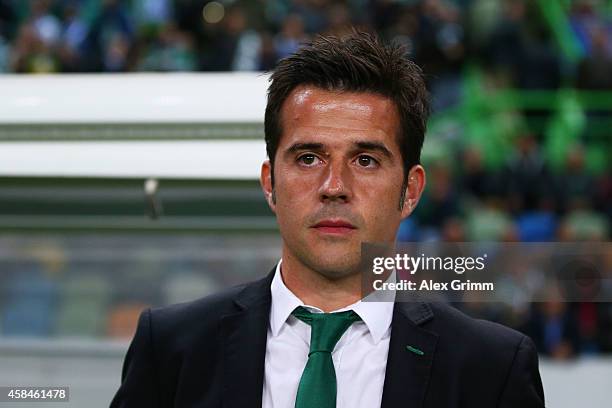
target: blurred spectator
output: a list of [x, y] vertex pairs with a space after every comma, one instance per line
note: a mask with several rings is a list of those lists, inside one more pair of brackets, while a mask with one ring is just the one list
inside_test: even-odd
[[483, 203], [468, 209], [466, 220], [466, 229], [468, 241], [515, 241], [517, 238], [517, 232], [514, 224], [511, 218], [505, 210], [500, 198], [489, 197]]
[[605, 327], [603, 320], [604, 318], [602, 305], [592, 302], [579, 302], [573, 305], [577, 318], [577, 324], [580, 337], [580, 352], [584, 354], [592, 354], [600, 352], [604, 344], [600, 332], [600, 327]]
[[590, 31], [590, 47], [591, 52], [582, 60], [578, 68], [577, 82], [577, 86], [584, 89], [599, 90], [612, 90], [612, 42], [611, 37], [604, 27], [600, 26], [595, 26]]
[[8, 71], [9, 69], [10, 51], [10, 47], [8, 43], [3, 39], [5, 38], [0, 37], [0, 73], [4, 73]]
[[389, 40], [395, 43], [401, 44], [405, 47], [407, 54], [414, 59], [416, 52], [416, 35], [419, 25], [418, 14], [411, 8], [407, 7], [402, 9], [398, 9], [398, 4], [393, 2], [374, 2], [374, 6], [378, 6], [374, 11], [378, 16], [375, 20], [377, 31], [383, 34]]
[[575, 199], [571, 204], [574, 209], [563, 218], [559, 233], [559, 241], [577, 241], [582, 240], [605, 241], [610, 235], [610, 219], [606, 219], [606, 217], [592, 210], [588, 201]]
[[494, 195], [501, 196], [502, 188], [503, 187], [498, 172], [490, 168], [486, 168], [481, 150], [475, 146], [468, 146], [462, 153], [460, 159], [462, 164], [461, 168], [462, 172], [461, 177], [461, 189], [462, 193], [468, 195], [472, 199], [476, 199]]
[[88, 33], [88, 27], [79, 14], [80, 10], [78, 2], [72, 0], [66, 4], [63, 13], [63, 23], [61, 36], [60, 55], [63, 70], [67, 72], [79, 72], [83, 63], [82, 59], [83, 46]]
[[259, 58], [261, 55], [261, 48], [262, 46], [260, 36], [254, 31], [250, 30], [241, 34], [238, 38], [235, 55], [231, 66], [233, 71], [256, 71], [261, 65]]
[[260, 64], [259, 66], [259, 70], [264, 71], [268, 71], [274, 68], [278, 59], [276, 49], [276, 45], [271, 33], [267, 32], [262, 32], [261, 37], [261, 45], [259, 59]]
[[534, 24], [529, 21], [535, 18], [529, 14], [535, 14], [535, 4], [522, 1], [507, 0], [503, 2], [504, 11], [494, 29], [486, 46], [486, 63], [490, 63], [495, 69], [504, 71], [515, 85], [529, 89], [544, 89], [557, 88], [561, 82], [561, 75], [560, 62], [556, 51], [552, 46], [548, 31], [543, 24]]
[[311, 34], [316, 33], [320, 33], [326, 30], [329, 24], [329, 19], [328, 8], [331, 1], [321, 0], [291, 0], [290, 12], [300, 15], [304, 23], [306, 31]]
[[10, 51], [9, 46], [7, 41], [8, 33], [8, 22], [11, 17], [12, 11], [9, 5], [4, 0], [0, 0], [0, 73], [7, 72], [9, 68], [9, 57]]
[[539, 144], [533, 134], [526, 134], [516, 138], [516, 149], [510, 152], [509, 156], [505, 165], [505, 170], [504, 179], [506, 183], [506, 196], [510, 205], [511, 210], [516, 213], [525, 210], [531, 210], [538, 207], [538, 202], [541, 197], [547, 198], [553, 196], [554, 190], [553, 182], [546, 163], [541, 153]]
[[[593, 0], [576, 0], [572, 2], [570, 18], [571, 25], [581, 46], [585, 55], [591, 55], [596, 52], [601, 52], [603, 47], [603, 53], [608, 55], [612, 54], [612, 44], [609, 40], [611, 32], [610, 22], [606, 20], [605, 14], [598, 11], [596, 5], [597, 2]], [[599, 31], [602, 32], [604, 38], [594, 34]], [[603, 44], [600, 42], [603, 38]], [[608, 39], [604, 39], [606, 35]]]
[[193, 41], [189, 35], [180, 31], [172, 23], [161, 27], [157, 37], [143, 51], [143, 55], [137, 67], [138, 70], [145, 71], [190, 71], [196, 69], [196, 58], [193, 47]]
[[[434, 112], [456, 105], [463, 97], [462, 74], [467, 62], [475, 59], [497, 71], [505, 71], [512, 84], [529, 89], [556, 88], [561, 84], [562, 54], [553, 46], [552, 31], [534, 2], [503, 0], [435, 0], [389, 1], [352, 0], [347, 2], [332, 0], [303, 0], [281, 1], [238, 0], [230, 2], [187, 0], [133, 0], [126, 2], [115, 0], [90, 1], [80, 0], [30, 0], [22, 2], [0, 0], [0, 69], [19, 72], [50, 72], [150, 70], [202, 70], [206, 71], [263, 70], [273, 67], [276, 61], [292, 53], [302, 43], [318, 33], [344, 34], [354, 27], [368, 31], [375, 30], [385, 38], [405, 45], [408, 53], [424, 67], [431, 92]], [[586, 57], [577, 71], [580, 86], [591, 89], [609, 87], [609, 66], [611, 28], [602, 11], [590, 0], [573, 0], [570, 17], [572, 30], [583, 45]], [[45, 47], [22, 44], [35, 42], [23, 27], [33, 25], [35, 36]], [[180, 61], [176, 64], [168, 61], [178, 54]], [[9, 52], [17, 57], [3, 59]], [[569, 66], [565, 73], [574, 72]]]
[[459, 197], [448, 165], [440, 164], [429, 166], [428, 176], [430, 180], [429, 185], [425, 192], [420, 205], [417, 210], [419, 215], [419, 220], [422, 225], [439, 229], [445, 220], [458, 216], [460, 212], [458, 199]]
[[218, 22], [214, 21], [205, 23], [208, 31], [209, 40], [204, 44], [205, 48], [204, 53], [203, 69], [209, 71], [254, 70], [260, 65], [258, 59], [261, 54], [261, 41], [254, 30], [249, 29], [247, 19], [242, 8], [235, 6], [226, 11], [222, 20]]
[[595, 194], [594, 209], [595, 209], [602, 214], [606, 215], [608, 220], [612, 220], [612, 177], [609, 172], [608, 173], [604, 173], [598, 176], [595, 181], [596, 190]]
[[33, 26], [38, 37], [45, 45], [52, 47], [58, 42], [61, 34], [61, 24], [57, 17], [50, 12], [51, 2], [50, 0], [32, 0], [31, 4], [32, 16], [31, 18]]
[[173, 16], [173, 2], [170, 0], [132, 0], [132, 8], [135, 18], [136, 24], [141, 27], [148, 29], [163, 26], [169, 23]]
[[12, 4], [10, 0], [0, 0], [0, 37], [7, 39], [11, 38], [12, 33], [14, 30], [14, 25], [16, 21], [16, 15]]
[[592, 200], [595, 192], [595, 182], [593, 177], [587, 170], [585, 164], [585, 153], [583, 145], [574, 145], [568, 151], [565, 165], [562, 171], [556, 177], [556, 183], [559, 194], [560, 207], [564, 212], [573, 207], [572, 203], [577, 200]]
[[86, 69], [95, 71], [100, 70], [112, 72], [122, 71], [126, 70], [128, 63], [128, 54], [133, 40], [134, 32], [134, 25], [123, 4], [118, 0], [104, 0], [100, 14], [93, 22], [86, 41], [87, 41]]
[[457, 104], [460, 100], [461, 85], [460, 74], [465, 54], [465, 34], [462, 25], [462, 16], [460, 10], [451, 3], [440, 0], [424, 0], [422, 4], [422, 8], [416, 34], [416, 60], [428, 75], [429, 85], [432, 95], [432, 108], [434, 112]]
[[503, 11], [498, 14], [498, 20], [488, 28], [490, 28], [489, 36], [483, 35], [486, 39], [484, 45], [486, 58], [483, 62], [490, 64], [497, 69], [512, 69], [517, 60], [521, 57], [522, 40], [522, 28], [525, 17], [525, 6], [524, 1], [503, 1]]
[[530, 39], [523, 48], [523, 54], [520, 59], [514, 62], [515, 67], [516, 83], [520, 88], [529, 89], [556, 89], [560, 86], [562, 81], [561, 74], [561, 61], [557, 52], [552, 44], [549, 33], [544, 27], [537, 27], [531, 35]]
[[422, 6], [417, 34], [417, 40], [419, 44], [417, 59], [427, 73], [435, 77], [449, 73], [457, 74], [460, 69], [464, 54], [464, 32], [461, 22], [462, 17], [460, 11], [452, 3], [439, 0], [424, 0]]
[[529, 321], [526, 328], [527, 332], [534, 341], [539, 351], [555, 359], [564, 360], [574, 356], [579, 349], [579, 338], [578, 323], [575, 314], [568, 312], [566, 303], [560, 301], [550, 300], [549, 301], [535, 304]]
[[519, 215], [516, 220], [518, 239], [523, 242], [542, 242], [553, 241], [556, 235], [557, 227], [557, 218], [552, 208], [547, 209], [543, 208], [535, 211], [528, 211]]
[[15, 43], [11, 53], [11, 67], [13, 71], [21, 73], [47, 73], [58, 72], [60, 68], [60, 64], [58, 59], [49, 46], [39, 38], [37, 30], [31, 23], [21, 26]]
[[442, 226], [441, 240], [444, 242], [465, 242], [467, 239], [465, 231], [465, 227], [463, 221], [458, 218], [451, 217], [445, 220]]
[[274, 40], [275, 46], [275, 52], [278, 59], [284, 58], [292, 54], [297, 51], [301, 44], [308, 40], [304, 31], [304, 25], [300, 16], [296, 14], [292, 14], [287, 17], [284, 22], [281, 31]]
[[323, 32], [326, 34], [341, 36], [350, 33], [354, 24], [355, 26], [357, 22], [352, 19], [349, 8], [346, 5], [339, 2], [336, 3], [332, 2], [327, 13], [328, 18], [327, 21], [327, 28]]

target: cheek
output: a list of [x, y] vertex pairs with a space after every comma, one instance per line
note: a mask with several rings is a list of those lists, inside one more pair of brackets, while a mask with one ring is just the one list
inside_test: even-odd
[[308, 215], [308, 206], [313, 196], [313, 189], [302, 179], [294, 180], [284, 177], [282, 182], [276, 183], [275, 187], [276, 207], [276, 214], [279, 224], [283, 225], [286, 224], [288, 228], [301, 224], [303, 219]]
[[280, 196], [282, 202], [288, 205], [288, 203], [301, 203], [308, 197], [316, 197], [318, 189], [318, 180], [315, 174], [303, 174], [287, 171], [282, 173], [278, 172], [282, 175], [275, 179], [275, 192], [277, 199], [277, 204]]
[[401, 219], [401, 212], [399, 209], [400, 193], [401, 185], [394, 185], [384, 186], [379, 184], [368, 189], [364, 189], [362, 194], [364, 207], [364, 215], [371, 231], [377, 235], [388, 235], [388, 231], [395, 230]]
[[370, 203], [375, 202], [379, 212], [386, 211], [390, 208], [394, 208], [397, 209], [400, 197], [401, 189], [401, 183], [391, 183], [387, 181], [374, 178], [361, 183], [362, 185], [360, 189], [361, 196]]

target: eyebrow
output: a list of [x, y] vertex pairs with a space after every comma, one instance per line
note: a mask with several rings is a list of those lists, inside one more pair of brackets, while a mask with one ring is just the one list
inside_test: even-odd
[[355, 143], [357, 148], [362, 150], [377, 151], [381, 153], [388, 158], [391, 159], [393, 155], [386, 147], [383, 143], [377, 142], [363, 141], [359, 141]]
[[[388, 150], [384, 144], [379, 142], [365, 141], [358, 141], [354, 143], [355, 150], [362, 150], [377, 151], [381, 153], [388, 158], [392, 158], [393, 154]], [[324, 151], [325, 145], [321, 143], [316, 143], [308, 142], [306, 143], [296, 143], [292, 145], [286, 149], [286, 154], [292, 154], [297, 152], [306, 150], [317, 151]]]
[[324, 145], [321, 143], [296, 143], [292, 145], [286, 150], [286, 154], [290, 154], [305, 150], [320, 151], [324, 150]]

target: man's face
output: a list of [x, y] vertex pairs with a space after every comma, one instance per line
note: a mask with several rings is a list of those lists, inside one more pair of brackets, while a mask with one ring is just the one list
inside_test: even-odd
[[403, 181], [403, 163], [397, 139], [399, 118], [395, 104], [388, 98], [372, 93], [332, 92], [311, 86], [302, 86], [295, 89], [284, 103], [281, 112], [283, 133], [276, 152], [274, 170], [274, 187], [275, 203], [272, 199], [271, 170], [269, 162], [263, 164], [261, 181], [271, 208], [276, 214], [283, 243], [283, 258], [290, 257], [312, 270], [332, 279], [340, 278], [356, 272], [360, 259], [361, 242], [393, 242], [400, 223], [414, 208], [424, 186], [424, 173], [421, 166], [415, 166], [410, 170], [405, 204], [400, 211]]

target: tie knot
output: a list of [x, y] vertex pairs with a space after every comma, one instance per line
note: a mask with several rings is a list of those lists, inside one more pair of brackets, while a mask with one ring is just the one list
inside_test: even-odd
[[300, 306], [291, 313], [296, 317], [311, 326], [310, 354], [317, 352], [332, 352], [336, 344], [351, 324], [362, 319], [352, 310], [342, 312], [330, 313], [313, 313]]

